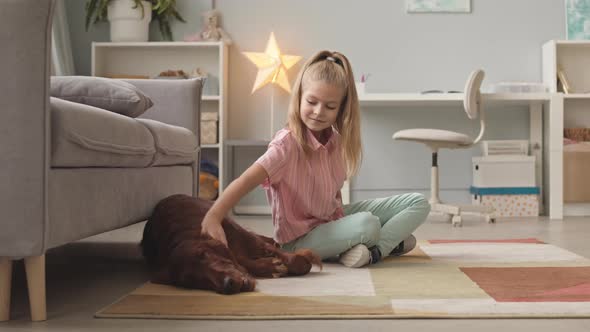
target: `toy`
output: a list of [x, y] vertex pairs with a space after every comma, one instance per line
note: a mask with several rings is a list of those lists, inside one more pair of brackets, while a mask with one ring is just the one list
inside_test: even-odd
[[217, 177], [209, 173], [205, 172], [200, 172], [199, 179], [199, 192], [198, 197], [204, 199], [209, 200], [213, 200], [217, 199], [219, 186], [219, 181]]
[[200, 163], [199, 184], [199, 192], [198, 197], [209, 200], [213, 200], [217, 198], [218, 194], [219, 187], [218, 172], [218, 167], [211, 161], [206, 159], [202, 159]]
[[228, 34], [219, 26], [220, 16], [220, 12], [214, 9], [214, 10], [207, 11], [202, 14], [203, 18], [204, 25], [203, 30], [199, 33], [192, 35], [187, 36], [183, 39], [186, 41], [217, 41], [222, 40], [225, 44], [231, 45], [232, 41]]

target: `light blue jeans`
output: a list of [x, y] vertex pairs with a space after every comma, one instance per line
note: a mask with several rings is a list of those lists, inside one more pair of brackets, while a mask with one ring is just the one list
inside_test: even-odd
[[330, 258], [340, 254], [358, 244], [364, 244], [369, 248], [376, 245], [385, 258], [400, 243], [414, 232], [426, 219], [430, 210], [430, 205], [423, 195], [418, 193], [409, 193], [383, 198], [361, 201], [344, 206], [345, 216], [340, 219], [318, 226], [305, 235], [291, 242], [283, 244], [282, 248], [289, 251], [305, 248], [311, 249], [323, 259]]

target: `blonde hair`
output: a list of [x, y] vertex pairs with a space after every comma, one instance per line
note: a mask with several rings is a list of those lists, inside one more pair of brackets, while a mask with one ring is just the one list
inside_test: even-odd
[[288, 126], [300, 147], [304, 151], [306, 156], [312, 152], [306, 138], [306, 127], [300, 116], [300, 107], [302, 95], [302, 84], [310, 80], [317, 81], [322, 81], [342, 88], [345, 92], [334, 126], [335, 129], [342, 137], [341, 152], [346, 165], [347, 174], [349, 178], [357, 173], [362, 159], [362, 150], [360, 136], [360, 114], [358, 98], [352, 69], [348, 60], [343, 54], [324, 50], [317, 53], [306, 62], [298, 75], [290, 101], [288, 116]]

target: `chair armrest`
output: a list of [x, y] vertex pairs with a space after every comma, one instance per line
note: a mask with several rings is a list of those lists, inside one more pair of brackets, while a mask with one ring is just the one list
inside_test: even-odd
[[139, 117], [160, 121], [169, 124], [184, 127], [190, 130], [200, 139], [200, 109], [203, 80], [199, 78], [194, 79], [180, 80], [152, 79], [132, 79], [124, 80], [134, 85], [153, 100], [154, 105]]

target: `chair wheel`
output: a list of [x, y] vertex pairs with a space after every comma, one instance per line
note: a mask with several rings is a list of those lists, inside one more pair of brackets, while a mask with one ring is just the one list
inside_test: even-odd
[[462, 227], [462, 217], [460, 216], [453, 216], [451, 221], [452, 221], [453, 228], [454, 227]]

